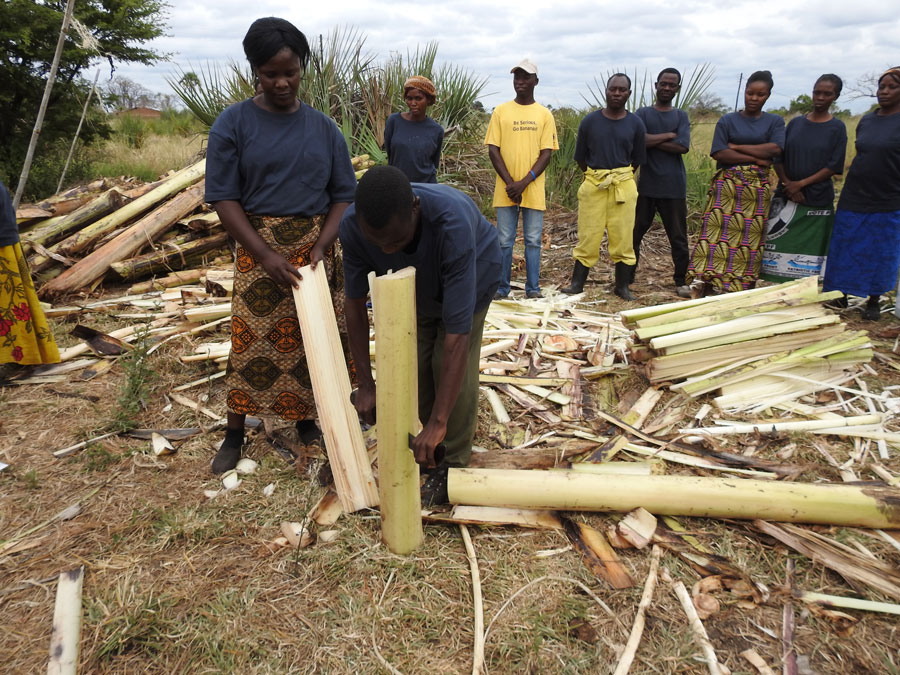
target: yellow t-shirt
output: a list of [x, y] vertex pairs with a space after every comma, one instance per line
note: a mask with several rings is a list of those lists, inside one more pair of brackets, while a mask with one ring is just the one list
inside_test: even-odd
[[[551, 112], [541, 104], [521, 105], [512, 100], [497, 106], [492, 113], [484, 143], [499, 147], [502, 158], [513, 180], [520, 180], [528, 174], [543, 149], [558, 150], [558, 145], [555, 121]], [[536, 179], [523, 192], [520, 206], [538, 210], [545, 210], [545, 172]], [[507, 197], [505, 182], [497, 175], [492, 206], [499, 207], [516, 205]]]

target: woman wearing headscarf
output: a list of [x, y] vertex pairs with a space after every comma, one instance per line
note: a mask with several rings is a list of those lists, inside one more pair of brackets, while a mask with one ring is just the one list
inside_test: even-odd
[[823, 74], [815, 83], [812, 94], [813, 109], [810, 113], [796, 117], [787, 125], [784, 151], [781, 159], [774, 165], [780, 181], [772, 202], [766, 237], [762, 278], [779, 282], [820, 274], [826, 259], [834, 217], [834, 186], [832, 177], [843, 173], [847, 142], [846, 128], [843, 122], [832, 115], [830, 109], [841, 93], [842, 81], [836, 74]]
[[693, 250], [686, 283], [703, 282], [702, 293], [746, 290], [755, 286], [761, 267], [763, 244], [772, 191], [770, 171], [773, 161], [782, 151], [785, 136], [784, 121], [780, 116], [763, 112], [763, 106], [771, 94], [773, 83], [770, 71], [755, 71], [748, 79], [745, 88], [744, 110], [724, 115], [717, 124], [710, 154], [717, 162], [717, 171], [711, 183], [698, 241]]
[[245, 54], [259, 82], [258, 95], [225, 109], [210, 129], [207, 158], [206, 199], [214, 205], [226, 230], [236, 241], [231, 349], [226, 376], [227, 434], [211, 465], [216, 474], [233, 468], [241, 455], [245, 415], [276, 416], [296, 423], [301, 440], [308, 442], [319, 436], [314, 419], [315, 405], [291, 287], [300, 284], [297, 267], [324, 263], [344, 340], [342, 265], [333, 248], [341, 216], [353, 198], [356, 183], [347, 146], [335, 122], [298, 99], [299, 82], [311, 54], [304, 34], [284, 19], [271, 17], [255, 20], [243, 40]]
[[434, 85], [430, 79], [422, 76], [411, 76], [404, 84], [404, 99], [409, 109], [405, 112], [391, 114], [386, 123], [384, 133], [384, 147], [388, 155], [389, 165], [396, 167], [405, 173], [411, 182], [426, 183], [437, 183], [436, 174], [440, 159], [444, 134], [443, 127], [427, 115], [427, 108], [435, 103], [436, 93]]
[[877, 93], [878, 108], [862, 117], [856, 129], [856, 152], [839, 198], [823, 284], [826, 291], [841, 290], [845, 296], [839, 305], [846, 306], [846, 294], [869, 298], [862, 312], [863, 319], [874, 321], [880, 319], [880, 296], [895, 287], [900, 263], [900, 113], [900, 67], [892, 67], [879, 77]]
[[57, 346], [40, 304], [20, 245], [15, 211], [7, 188], [0, 182], [0, 364], [34, 365], [60, 362], [60, 358]]

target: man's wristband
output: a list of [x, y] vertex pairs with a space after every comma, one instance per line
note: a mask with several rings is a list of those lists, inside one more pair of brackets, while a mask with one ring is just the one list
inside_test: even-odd
[[529, 172], [532, 178], [533, 182], [536, 181], [537, 177], [532, 169]]

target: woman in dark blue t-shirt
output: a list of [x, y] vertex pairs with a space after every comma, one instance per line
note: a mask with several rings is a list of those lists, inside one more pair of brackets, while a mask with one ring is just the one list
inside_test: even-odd
[[755, 286], [761, 267], [763, 245], [772, 189], [770, 170], [774, 158], [780, 154], [784, 144], [784, 122], [781, 116], [765, 113], [762, 109], [774, 86], [770, 71], [757, 71], [750, 75], [745, 86], [744, 109], [738, 112], [726, 114], [717, 123], [710, 155], [717, 163], [718, 170], [711, 183], [698, 241], [693, 250], [686, 279], [687, 283], [702, 282], [702, 294], [745, 290]]
[[900, 67], [894, 67], [882, 74], [878, 82], [877, 96], [879, 107], [861, 118], [856, 131], [856, 155], [850, 167], [839, 199], [825, 273], [824, 290], [841, 290], [845, 296], [838, 305], [846, 308], [846, 294], [868, 298], [862, 313], [864, 319], [874, 321], [880, 319], [880, 296], [895, 287], [900, 266]]
[[424, 183], [437, 183], [436, 174], [440, 159], [444, 134], [443, 127], [427, 115], [427, 108], [436, 102], [436, 90], [431, 80], [422, 76], [412, 76], [404, 83], [404, 98], [409, 110], [405, 112], [391, 114], [386, 123], [384, 133], [384, 147], [388, 155], [389, 165], [396, 167], [403, 171], [411, 182]]
[[841, 93], [842, 79], [835, 74], [822, 74], [815, 83], [812, 94], [813, 112], [793, 118], [787, 126], [784, 150], [781, 160], [774, 165], [780, 181], [772, 201], [766, 237], [762, 278], [779, 282], [820, 274], [826, 259], [834, 217], [834, 188], [832, 177], [843, 173], [846, 153], [847, 137], [845, 124], [831, 114], [830, 109]]
[[299, 266], [325, 264], [339, 325], [345, 344], [342, 267], [333, 247], [342, 215], [353, 198], [356, 182], [346, 144], [334, 121], [298, 99], [300, 78], [311, 54], [304, 34], [286, 20], [270, 17], [254, 21], [243, 41], [244, 50], [259, 83], [257, 96], [226, 108], [210, 129], [207, 155], [206, 200], [213, 203], [226, 231], [236, 240], [231, 349], [225, 382], [228, 413], [226, 436], [211, 465], [216, 474], [234, 468], [240, 456], [246, 414], [275, 417], [295, 422], [301, 442], [312, 442], [320, 435], [314, 420], [316, 408], [291, 288], [298, 285]]

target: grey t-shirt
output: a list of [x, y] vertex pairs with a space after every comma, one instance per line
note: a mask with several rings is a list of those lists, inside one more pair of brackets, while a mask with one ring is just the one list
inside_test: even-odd
[[274, 113], [261, 109], [251, 98], [224, 109], [210, 130], [207, 152], [205, 201], [237, 200], [246, 211], [258, 215], [295, 216], [311, 216], [326, 213], [331, 204], [352, 201], [355, 193], [356, 180], [345, 141], [336, 124], [324, 114], [305, 104], [291, 114]]
[[640, 118], [629, 111], [623, 119], [610, 120], [599, 110], [585, 115], [578, 128], [574, 158], [578, 162], [583, 162], [591, 169], [610, 169], [643, 164], [646, 158], [645, 147], [646, 128]]
[[345, 295], [352, 299], [364, 298], [368, 291], [368, 274], [373, 271], [378, 275], [412, 266], [416, 268], [416, 309], [419, 316], [442, 319], [447, 333], [460, 334], [471, 332], [473, 314], [489, 304], [500, 282], [501, 256], [496, 229], [482, 215], [475, 204], [468, 196], [452, 187], [440, 184], [412, 184], [413, 191], [420, 201], [420, 221], [415, 240], [402, 251], [387, 254], [364, 237], [357, 223], [354, 204], [348, 208], [341, 221], [339, 233], [343, 254]]
[[[638, 195], [655, 198], [682, 199], [686, 198], [686, 173], [682, 155], [655, 148], [646, 148], [646, 161], [641, 167], [638, 179]], [[690, 123], [686, 112], [679, 109], [660, 111], [651, 106], [638, 109], [635, 114], [644, 122], [647, 134], [656, 134], [674, 132], [678, 135], [670, 141], [690, 149]]]
[[423, 121], [415, 122], [404, 119], [400, 113], [394, 113], [387, 120], [384, 132], [384, 143], [390, 165], [398, 168], [405, 173], [411, 182], [436, 183], [436, 172], [440, 159], [444, 133], [443, 127], [428, 116]]
[[19, 240], [18, 229], [15, 212], [10, 194], [4, 184], [0, 181], [0, 246], [10, 246], [16, 244]]
[[[785, 127], [783, 118], [777, 115], [769, 113], [764, 113], [758, 118], [744, 116], [739, 111], [723, 115], [716, 124], [710, 155], [724, 149], [728, 149], [728, 144], [732, 143], [744, 145], [758, 145], [771, 142], [783, 149], [785, 141]], [[725, 168], [732, 165], [727, 163], [717, 162], [718, 169]]]
[[867, 213], [890, 212], [900, 210], [900, 114], [884, 116], [871, 112], [862, 117], [856, 129], [856, 155], [849, 169], [840, 197], [838, 208]]
[[[829, 169], [837, 174], [843, 174], [847, 142], [846, 126], [837, 117], [822, 123], [813, 122], [800, 115], [789, 122], [786, 129], [784, 150], [781, 159], [785, 173], [792, 180], [802, 180], [824, 168]], [[803, 189], [805, 204], [809, 206], [820, 206], [834, 208], [834, 187], [832, 178], [809, 185]], [[783, 193], [783, 186], [779, 184], [778, 192]]]

